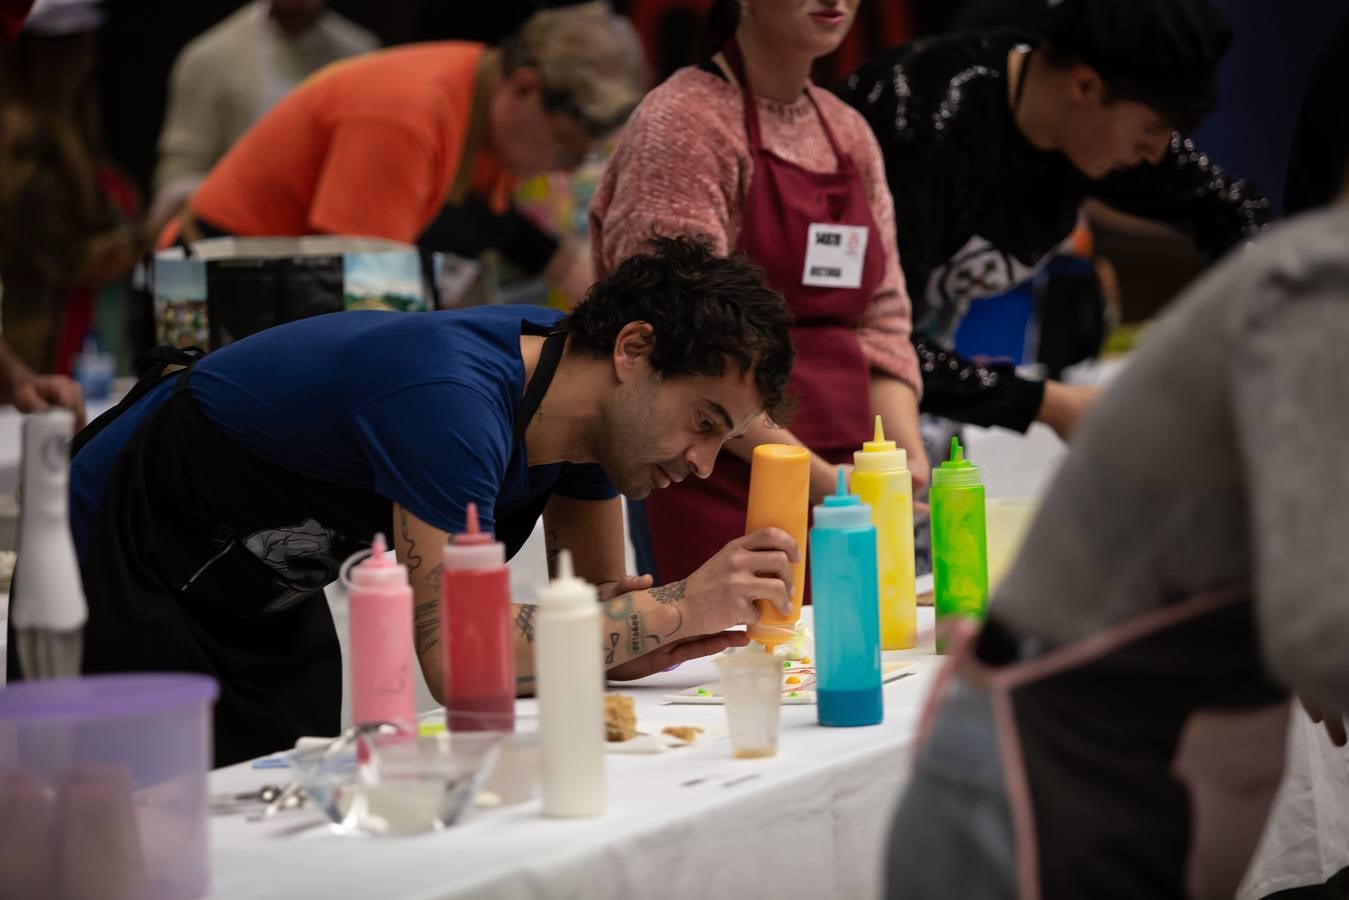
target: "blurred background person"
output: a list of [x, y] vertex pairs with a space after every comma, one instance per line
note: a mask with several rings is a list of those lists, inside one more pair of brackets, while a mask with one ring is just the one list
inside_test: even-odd
[[973, 303], [1007, 291], [1032, 278], [1061, 248], [1076, 228], [1082, 203], [1089, 197], [1139, 218], [1163, 222], [1189, 233], [1200, 250], [1215, 257], [1257, 233], [1271, 218], [1267, 201], [1247, 183], [1227, 176], [1185, 138], [1218, 105], [1216, 69], [1232, 38], [1224, 16], [1206, 0], [1062, 0], [1044, 20], [1045, 35], [1004, 29], [937, 37], [883, 52], [845, 80], [839, 95], [865, 115], [879, 137], [896, 211], [900, 256], [914, 304], [915, 340], [925, 369], [924, 411], [962, 422], [1024, 431], [1037, 419], [1067, 438], [1094, 396], [1092, 389], [1018, 377], [1011, 367], [981, 366], [953, 351], [956, 331]]
[[155, 196], [147, 222], [153, 234], [180, 209], [193, 188], [252, 124], [308, 76], [332, 62], [376, 49], [380, 42], [373, 34], [328, 8], [327, 0], [254, 0], [192, 41], [181, 51], [171, 73], [168, 106], [158, 144], [159, 156], [154, 176]]
[[[793, 443], [810, 449], [812, 503], [834, 490], [838, 465], [850, 467], [853, 451], [873, 435], [873, 414], [882, 415], [887, 435], [907, 450], [915, 483], [926, 483], [927, 464], [916, 422], [920, 377], [910, 335], [909, 303], [895, 243], [894, 212], [876, 140], [860, 115], [809, 82], [811, 65], [841, 44], [858, 9], [855, 0], [718, 0], [709, 23], [704, 62], [676, 73], [648, 96], [622, 134], [590, 208], [597, 273], [612, 271], [652, 233], [708, 235], [719, 253], [743, 252], [764, 267], [769, 285], [785, 296], [797, 322], [792, 333], [797, 355], [790, 386], [801, 406], [789, 430], [758, 423], [726, 446], [731, 455], [712, 472], [668, 471], [662, 478], [686, 482], [646, 500], [657, 578], [669, 581], [687, 576], [716, 548], [743, 531], [751, 454], [759, 443]], [[848, 264], [822, 265], [817, 256], [821, 228], [848, 250]], [[712, 430], [730, 427], [710, 408], [697, 427]]]
[[14, 43], [0, 43], [0, 281], [5, 285], [0, 327], [14, 356], [29, 370], [69, 375], [87, 336], [95, 330], [115, 352], [123, 341], [125, 308], [124, 279], [145, 246], [139, 222], [140, 199], [135, 187], [103, 149], [97, 96], [95, 32], [102, 19], [100, 4], [86, 0], [38, 0]]
[[483, 217], [506, 215], [518, 180], [547, 172], [575, 170], [599, 142], [619, 127], [645, 91], [642, 51], [629, 23], [599, 2], [538, 12], [497, 48], [473, 42], [430, 42], [374, 53], [327, 68], [280, 102], [232, 148], [195, 191], [183, 213], [161, 232], [160, 245], [215, 236], [293, 236], [327, 234], [381, 238], [471, 256], [484, 249]]

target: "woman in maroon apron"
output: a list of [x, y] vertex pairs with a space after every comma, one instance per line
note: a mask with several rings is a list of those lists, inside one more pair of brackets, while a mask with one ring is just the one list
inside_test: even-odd
[[[667, 581], [686, 577], [730, 540], [744, 533], [750, 454], [758, 442], [802, 443], [812, 450], [812, 496], [817, 499], [831, 490], [832, 471], [871, 437], [875, 411], [883, 415], [887, 431], [908, 448], [916, 475], [925, 481], [926, 465], [917, 428], [918, 367], [909, 342], [909, 309], [894, 243], [893, 212], [876, 143], [861, 118], [807, 82], [810, 61], [833, 50], [847, 33], [855, 3], [807, 0], [798, 4], [744, 3], [745, 15], [723, 48], [724, 68], [713, 61], [678, 72], [652, 93], [635, 113], [602, 180], [590, 212], [598, 273], [608, 271], [652, 232], [705, 234], [722, 250], [743, 252], [763, 267], [768, 283], [785, 297], [795, 317], [793, 340], [797, 354], [790, 387], [800, 405], [789, 432], [758, 424], [741, 440], [730, 442], [707, 480], [690, 479], [647, 500], [657, 571]], [[773, 101], [755, 97], [755, 72], [773, 83]], [[799, 71], [799, 86], [791, 86], [793, 66]]]

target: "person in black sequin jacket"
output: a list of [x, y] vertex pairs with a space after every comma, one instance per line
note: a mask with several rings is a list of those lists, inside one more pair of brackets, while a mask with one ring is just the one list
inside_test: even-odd
[[1215, 258], [1251, 237], [1271, 220], [1268, 202], [1247, 182], [1228, 177], [1184, 135], [1216, 107], [1215, 69], [1231, 38], [1225, 20], [1204, 0], [1064, 0], [1046, 20], [1046, 37], [1005, 28], [937, 37], [887, 51], [861, 66], [835, 92], [866, 117], [879, 140], [895, 205], [900, 256], [913, 306], [914, 330], [924, 381], [923, 411], [976, 425], [999, 425], [1022, 432], [1039, 419], [1066, 437], [1094, 398], [1093, 390], [1018, 378], [1010, 366], [981, 366], [949, 349], [970, 301], [1004, 292], [1033, 276], [1070, 235], [1084, 199], [1092, 198], [1114, 209], [1181, 229], [1191, 235], [1197, 248]]

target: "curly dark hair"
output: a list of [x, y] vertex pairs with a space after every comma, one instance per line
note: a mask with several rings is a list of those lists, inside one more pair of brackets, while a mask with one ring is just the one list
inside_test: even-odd
[[643, 251], [626, 259], [609, 277], [594, 284], [566, 322], [573, 349], [602, 358], [612, 353], [618, 333], [631, 321], [647, 322], [653, 327], [652, 367], [663, 377], [694, 375], [719, 377], [732, 362], [743, 375], [753, 368], [755, 384], [769, 419], [782, 426], [788, 423], [796, 405], [785, 390], [795, 354], [789, 334], [790, 314], [782, 297], [766, 285], [762, 270], [742, 254], [719, 257], [706, 237], [655, 237], [644, 243]]

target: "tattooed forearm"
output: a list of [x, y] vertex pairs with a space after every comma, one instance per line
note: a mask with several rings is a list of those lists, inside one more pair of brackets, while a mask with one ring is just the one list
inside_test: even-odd
[[666, 638], [673, 636], [681, 630], [683, 626], [683, 615], [679, 606], [671, 604], [669, 608], [673, 610], [677, 615], [677, 619], [670, 631], [665, 634]]
[[672, 604], [684, 598], [686, 589], [686, 580], [681, 580], [666, 585], [654, 587], [650, 589], [651, 596], [662, 604]]
[[545, 542], [546, 564], [550, 577], [557, 577], [557, 559], [562, 548], [559, 541], [557, 532], [554, 530], [545, 530]]
[[533, 643], [535, 639], [535, 628], [534, 621], [538, 607], [532, 604], [526, 604], [521, 606], [513, 621], [521, 634], [528, 642]]
[[440, 640], [440, 629], [441, 621], [439, 613], [439, 600], [434, 600], [416, 604], [414, 610], [415, 647], [419, 655], [436, 646]]
[[422, 563], [422, 556], [416, 552], [416, 541], [411, 537], [407, 511], [400, 508], [398, 513], [400, 533], [403, 540], [407, 544], [406, 553], [408, 570], [410, 575], [417, 571]]
[[643, 634], [641, 616], [635, 612], [630, 614], [627, 625], [628, 629], [629, 652], [635, 656], [640, 654], [642, 649], [642, 638]]
[[426, 587], [431, 588], [439, 592], [440, 588], [440, 579], [443, 569], [443, 564], [439, 563], [427, 571], [423, 577], [423, 583]]
[[661, 637], [647, 632], [645, 618], [641, 613], [634, 612], [629, 615], [627, 623], [628, 645], [629, 653], [635, 657], [641, 655], [645, 650], [644, 645], [648, 639], [658, 646], [662, 643]]
[[632, 593], [627, 593], [606, 601], [604, 605], [606, 617], [612, 620], [622, 622], [627, 620], [628, 616], [634, 612], [634, 599]]
[[609, 638], [609, 643], [607, 648], [603, 648], [606, 652], [606, 665], [612, 665], [614, 662], [616, 650], [620, 640], [620, 634], [617, 632], [610, 632], [608, 636]]
[[668, 584], [651, 588], [650, 593], [653, 598], [676, 613], [677, 619], [672, 629], [663, 636], [667, 638], [679, 632], [683, 626], [683, 614], [678, 602], [684, 598], [686, 589], [686, 579]]

